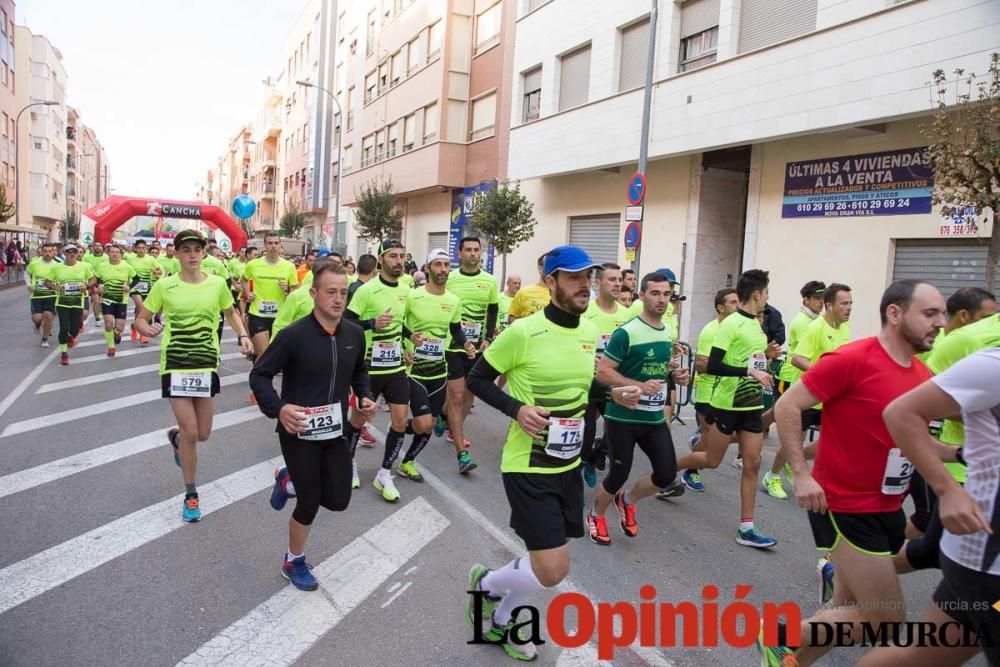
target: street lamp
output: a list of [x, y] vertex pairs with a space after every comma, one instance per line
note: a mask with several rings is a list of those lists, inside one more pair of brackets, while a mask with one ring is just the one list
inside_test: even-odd
[[[342, 161], [341, 156], [343, 132], [344, 116], [340, 105], [335, 95], [328, 90], [313, 83], [303, 80], [297, 80], [296, 84], [309, 88], [314, 88], [327, 94], [336, 106], [337, 112], [341, 117], [341, 123], [339, 127], [338, 133], [336, 182], [334, 195], [336, 200], [334, 213], [335, 225], [334, 235], [338, 234], [339, 222], [341, 167]], [[338, 242], [335, 237], [334, 243]]]
[[[59, 101], [49, 100], [31, 103], [21, 108], [16, 117], [15, 126], [16, 152], [17, 152], [16, 159], [15, 170], [20, 172], [20, 165], [19, 152], [21, 144], [19, 133], [19, 120], [24, 111], [31, 107], [40, 105], [45, 106], [59, 105]], [[19, 204], [19, 194], [21, 182], [20, 174], [16, 173], [15, 186], [15, 226], [19, 226], [20, 209]]]

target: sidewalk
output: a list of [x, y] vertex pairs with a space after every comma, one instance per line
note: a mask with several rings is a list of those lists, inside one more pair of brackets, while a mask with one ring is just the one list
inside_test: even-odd
[[8, 269], [0, 278], [0, 290], [18, 286], [24, 286], [24, 271]]

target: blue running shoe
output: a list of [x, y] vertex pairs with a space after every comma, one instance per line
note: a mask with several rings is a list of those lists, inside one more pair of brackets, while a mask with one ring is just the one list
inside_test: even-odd
[[685, 485], [676, 479], [656, 493], [656, 498], [659, 499], [664, 500], [684, 495], [685, 491]]
[[701, 435], [696, 433], [688, 438], [689, 449], [693, 451], [694, 449], [700, 441]]
[[191, 523], [200, 521], [201, 517], [201, 512], [198, 497], [196, 493], [195, 495], [185, 497], [182, 504], [182, 521]]
[[740, 545], [757, 548], [769, 548], [777, 545], [777, 540], [772, 537], [765, 536], [761, 534], [755, 528], [751, 528], [745, 531], [741, 530], [737, 530], [736, 542]]
[[458, 454], [458, 466], [460, 474], [466, 474], [475, 469], [478, 466], [466, 449]]
[[683, 471], [681, 477], [684, 486], [693, 491], [698, 492], [705, 492], [705, 486], [701, 480], [699, 470], [694, 469]]
[[318, 589], [318, 582], [311, 572], [312, 566], [305, 562], [305, 554], [289, 562], [286, 557], [281, 570], [281, 574], [295, 587], [304, 591], [314, 591]]
[[764, 645], [763, 628], [756, 642], [756, 647], [761, 655], [761, 665], [764, 667], [790, 667], [798, 665], [795, 649], [783, 645], [773, 646], [768, 646]]
[[447, 423], [443, 416], [439, 416], [435, 424], [433, 431], [433, 435], [436, 437], [442, 437], [444, 433], [447, 428]]
[[817, 565], [817, 572], [820, 582], [820, 596], [821, 606], [826, 606], [833, 597], [834, 587], [833, 577], [835, 568], [833, 562], [827, 557], [820, 559]]
[[179, 455], [179, 429], [175, 427], [168, 430], [168, 440], [172, 448], [175, 463], [179, 468], [181, 465]]
[[276, 469], [274, 474], [275, 482], [270, 498], [270, 504], [275, 510], [279, 511], [283, 509], [289, 498], [295, 496], [293, 489], [290, 489], [291, 485], [290, 477], [287, 468], [284, 466]]
[[595, 488], [597, 484], [597, 480], [596, 469], [593, 463], [589, 462], [584, 462], [583, 467], [583, 479], [589, 488]]

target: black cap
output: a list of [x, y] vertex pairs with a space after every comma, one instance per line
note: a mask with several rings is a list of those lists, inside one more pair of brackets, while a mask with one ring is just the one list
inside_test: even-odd
[[801, 298], [806, 298], [818, 296], [822, 296], [826, 290], [826, 286], [823, 281], [810, 281], [805, 284], [800, 291]]
[[186, 229], [177, 234], [174, 239], [174, 246], [177, 247], [186, 242], [194, 241], [198, 243], [203, 247], [207, 246], [207, 241], [203, 235], [199, 231], [191, 229]]
[[395, 248], [402, 249], [406, 248], [398, 240], [388, 239], [381, 242], [377, 251], [377, 256], [380, 257], [390, 250]]

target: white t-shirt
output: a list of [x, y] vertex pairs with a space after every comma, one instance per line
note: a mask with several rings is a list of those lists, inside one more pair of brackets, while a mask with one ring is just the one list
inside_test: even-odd
[[965, 440], [963, 456], [967, 464], [967, 479], [965, 490], [992, 522], [993, 535], [981, 532], [965, 535], [955, 535], [945, 530], [940, 543], [941, 551], [952, 561], [978, 572], [1000, 575], [1000, 517], [996, 510], [1000, 502], [1000, 347], [981, 350], [963, 359], [932, 380], [937, 386], [954, 399], [961, 408], [965, 427]]

